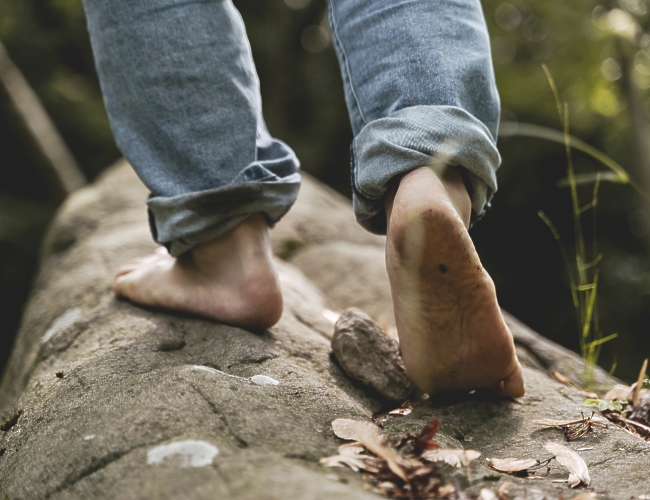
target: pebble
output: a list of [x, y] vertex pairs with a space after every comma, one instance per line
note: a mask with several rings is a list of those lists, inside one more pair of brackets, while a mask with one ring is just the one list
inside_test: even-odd
[[256, 375], [250, 378], [251, 382], [258, 385], [279, 385], [278, 381], [270, 377], [263, 375]]
[[218, 453], [218, 449], [214, 446], [204, 441], [190, 440], [186, 440], [159, 446], [149, 451], [147, 455], [147, 465], [162, 463], [165, 458], [170, 457], [176, 457], [180, 458], [180, 463], [182, 468], [193, 467], [203, 467], [211, 464], [214, 458]]

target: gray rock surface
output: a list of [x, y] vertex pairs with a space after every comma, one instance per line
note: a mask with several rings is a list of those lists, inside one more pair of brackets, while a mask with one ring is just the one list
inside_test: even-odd
[[[192, 317], [139, 308], [111, 296], [113, 272], [130, 259], [149, 253], [153, 248], [146, 221], [145, 190], [124, 162], [107, 171], [98, 182], [77, 192], [64, 203], [49, 232], [43, 249], [41, 269], [24, 314], [22, 325], [0, 385], [0, 421], [21, 410], [17, 423], [0, 437], [0, 498], [21, 499], [362, 499], [379, 498], [365, 488], [361, 476], [347, 469], [325, 469], [318, 466], [318, 458], [336, 453], [340, 441], [330, 431], [335, 418], [367, 419], [381, 409], [380, 402], [351, 382], [328, 355], [333, 326], [322, 314], [324, 306], [341, 303], [342, 289], [321, 287], [319, 276], [306, 277], [296, 265], [278, 261], [286, 311], [278, 325], [264, 332], [253, 332]], [[583, 395], [549, 378], [551, 369], [581, 370], [580, 359], [508, 317], [523, 356], [528, 394], [518, 401], [500, 400], [483, 394], [418, 402], [410, 416], [389, 418], [384, 425], [388, 433], [417, 432], [434, 416], [441, 419], [440, 441], [447, 446], [474, 448], [486, 457], [547, 457], [543, 446], [547, 441], [562, 442], [560, 431], [541, 429], [531, 423], [534, 418], [576, 418], [582, 409]], [[382, 239], [365, 233], [355, 224], [349, 203], [308, 177], [295, 208], [275, 229], [274, 248], [286, 258], [313, 249], [338, 241], [380, 250]], [[608, 429], [569, 443], [569, 448], [591, 448], [580, 453], [589, 465], [594, 491], [603, 497], [630, 499], [648, 493], [650, 446], [618, 429]], [[498, 476], [478, 463], [471, 468], [471, 487], [464, 471], [447, 470], [451, 481], [456, 474], [460, 485], [473, 492], [510, 482], [508, 497], [570, 498], [578, 492], [549, 480], [568, 476], [557, 467], [545, 481]], [[336, 265], [346, 266], [353, 281], [355, 265], [342, 258]]]
[[398, 342], [389, 336], [366, 314], [361, 310], [352, 308], [345, 311], [336, 322], [333, 336], [331, 341], [332, 351], [337, 361], [343, 370], [351, 379], [355, 380], [389, 400], [402, 403], [410, 394], [414, 388], [407, 374], [401, 356]]

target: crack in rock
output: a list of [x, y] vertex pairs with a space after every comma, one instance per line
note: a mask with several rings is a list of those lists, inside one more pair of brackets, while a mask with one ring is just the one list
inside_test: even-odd
[[227, 420], [223, 414], [219, 410], [215, 404], [204, 394], [202, 390], [193, 383], [189, 382], [190, 385], [203, 400], [208, 404], [212, 411], [220, 420], [230, 435], [236, 442], [239, 448], [246, 448], [250, 445], [246, 441], [239, 437], [231, 428]]

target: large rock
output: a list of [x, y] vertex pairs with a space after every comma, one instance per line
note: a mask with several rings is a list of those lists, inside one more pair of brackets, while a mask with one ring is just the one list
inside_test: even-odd
[[[112, 275], [120, 265], [155, 248], [149, 236], [144, 202], [147, 193], [124, 162], [108, 171], [96, 184], [80, 190], [66, 201], [51, 228], [43, 249], [42, 264], [13, 351], [0, 385], [0, 420], [22, 411], [15, 425], [0, 434], [0, 498], [21, 499], [214, 499], [369, 499], [378, 497], [365, 489], [361, 476], [347, 469], [325, 469], [317, 466], [318, 458], [336, 453], [339, 442], [330, 429], [335, 418], [367, 419], [381, 410], [380, 402], [346, 377], [328, 353], [333, 327], [322, 314], [326, 305], [343, 305], [340, 287], [320, 286], [318, 276], [307, 277], [294, 265], [278, 261], [286, 308], [279, 325], [257, 333], [189, 316], [139, 308], [111, 296]], [[440, 441], [447, 446], [470, 447], [482, 452], [484, 457], [547, 457], [543, 443], [563, 441], [559, 431], [539, 429], [530, 420], [541, 418], [575, 418], [581, 412], [584, 395], [549, 378], [549, 370], [570, 367], [581, 370], [580, 359], [509, 318], [521, 351], [530, 358], [524, 372], [529, 393], [518, 401], [501, 400], [478, 393], [468, 397], [440, 398], [418, 403], [410, 416], [389, 418], [385, 425], [387, 432], [416, 432], [434, 416], [442, 419]], [[378, 267], [382, 239], [365, 233], [355, 223], [348, 203], [308, 178], [294, 210], [275, 230], [275, 248], [286, 257], [338, 242], [364, 247]], [[635, 498], [647, 492], [649, 445], [618, 429], [608, 429], [568, 444], [571, 448], [590, 447], [581, 453], [588, 463], [595, 492], [614, 498]], [[464, 472], [446, 471], [471, 493], [511, 482], [507, 496], [570, 498], [576, 492], [553, 482], [500, 477], [477, 463], [471, 470], [471, 487]], [[331, 270], [343, 265], [355, 280], [354, 252], [341, 251]], [[569, 475], [554, 467], [552, 479]]]

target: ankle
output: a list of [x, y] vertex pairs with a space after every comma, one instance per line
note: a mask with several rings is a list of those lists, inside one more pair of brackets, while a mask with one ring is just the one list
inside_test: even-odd
[[[437, 201], [446, 199], [461, 220], [467, 230], [471, 216], [471, 199], [465, 185], [458, 167], [446, 167], [437, 171], [429, 167], [420, 167], [403, 175], [387, 190], [384, 204], [387, 220], [387, 227], [390, 228], [391, 215], [393, 210], [395, 198], [398, 191], [403, 191], [410, 198], [415, 198], [424, 204], [428, 204], [427, 199], [432, 196]], [[436, 193], [429, 190], [423, 190], [423, 186], [431, 186], [433, 181], [434, 186], [438, 188]]]
[[225, 234], [197, 245], [188, 252], [194, 262], [198, 265], [232, 259], [233, 252], [240, 254], [243, 259], [257, 259], [271, 256], [271, 241], [270, 230], [265, 216], [259, 212], [251, 215]]

